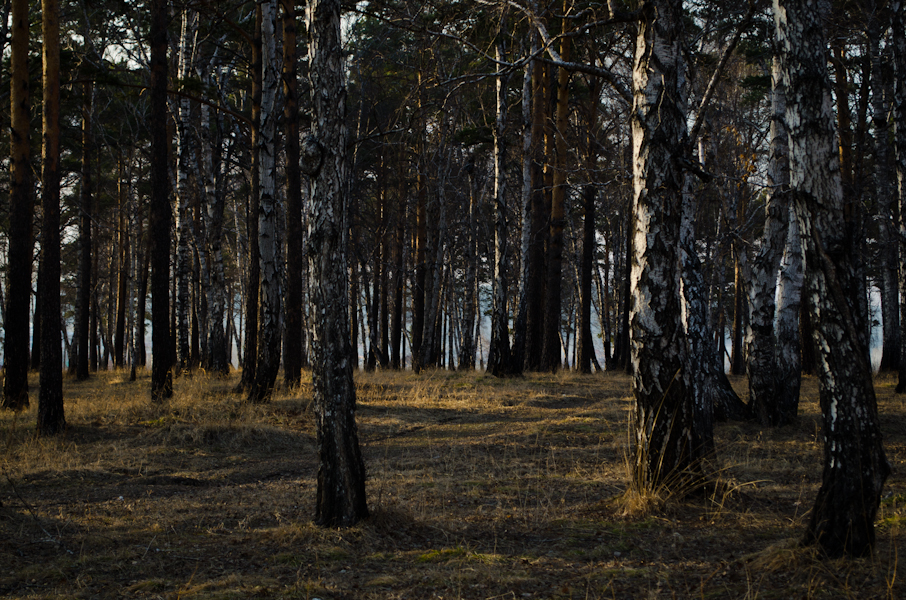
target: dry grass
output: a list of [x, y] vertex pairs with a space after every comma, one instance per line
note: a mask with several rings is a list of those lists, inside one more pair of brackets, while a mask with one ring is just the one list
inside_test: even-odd
[[246, 406], [231, 390], [237, 379], [179, 378], [173, 400], [165, 406], [151, 405], [147, 377], [131, 384], [122, 373], [106, 373], [86, 383], [66, 383], [67, 435], [54, 441], [34, 437], [35, 408], [20, 415], [0, 412], [0, 596], [14, 598], [133, 598], [510, 599], [533, 598], [894, 598], [906, 596], [901, 563], [906, 493], [898, 472], [905, 459], [904, 400], [893, 395], [893, 380], [879, 379], [877, 385], [888, 456], [894, 468], [878, 517], [878, 550], [871, 559], [828, 561], [797, 545], [820, 479], [821, 433], [815, 381], [806, 380], [801, 417], [794, 427], [765, 431], [752, 424], [722, 424], [717, 429], [721, 485], [710, 496], [681, 502], [663, 497], [655, 510], [626, 511], [629, 381], [625, 376], [534, 375], [502, 381], [479, 374], [434, 372], [358, 374], [359, 428], [369, 474], [370, 519], [351, 530], [324, 530], [311, 525], [317, 469], [309, 384], [279, 395], [267, 406]]

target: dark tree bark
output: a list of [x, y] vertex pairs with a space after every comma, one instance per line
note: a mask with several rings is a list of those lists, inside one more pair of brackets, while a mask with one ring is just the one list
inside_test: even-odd
[[296, 0], [282, 0], [283, 12], [283, 80], [286, 166], [286, 283], [284, 357], [284, 382], [288, 388], [299, 385], [303, 358], [303, 276], [305, 268], [303, 251], [302, 190], [301, 173], [299, 169], [299, 122], [296, 47]]
[[[561, 356], [560, 327], [562, 298], [561, 281], [563, 256], [566, 194], [567, 190], [566, 175], [567, 147], [565, 135], [568, 126], [569, 104], [569, 86], [570, 72], [562, 67], [557, 71], [555, 122], [554, 132], [556, 165], [552, 175], [551, 204], [544, 312], [544, 321], [543, 344], [540, 368], [545, 371], [555, 371], [561, 366]], [[560, 56], [567, 63], [570, 59], [571, 42], [569, 37], [564, 37], [561, 42]]]
[[[899, 245], [901, 269], [899, 275], [900, 303], [900, 320], [901, 328], [906, 322], [906, 268], [901, 267], [906, 263], [906, 1], [896, 0], [893, 7], [892, 34], [894, 64], [895, 68], [893, 114], [895, 136], [894, 141], [894, 151], [897, 179], [897, 197], [899, 209]], [[900, 394], [906, 391], [906, 334], [901, 331], [901, 346], [898, 379], [896, 393]]]
[[31, 172], [29, 135], [30, 123], [29, 98], [29, 76], [27, 66], [29, 38], [29, 4], [27, 0], [13, 0], [11, 10], [12, 18], [10, 73], [11, 83], [10, 202], [9, 227], [18, 234], [10, 236], [8, 255], [9, 270], [4, 329], [4, 368], [3, 408], [21, 410], [28, 408], [29, 326], [33, 243], [32, 232], [33, 197]]
[[582, 255], [580, 273], [580, 299], [579, 322], [577, 334], [578, 338], [578, 345], [576, 363], [577, 370], [582, 373], [591, 373], [591, 364], [594, 357], [594, 350], [591, 329], [592, 275], [595, 247], [595, 205], [596, 195], [594, 185], [588, 184], [583, 191], [583, 199], [584, 213]]
[[696, 408], [695, 388], [686, 367], [686, 343], [681, 315], [680, 248], [684, 176], [675, 159], [688, 153], [684, 82], [682, 2], [678, 0], [653, 0], [641, 3], [633, 82], [634, 102], [631, 121], [633, 143], [634, 187], [633, 215], [632, 296], [630, 316], [635, 405], [634, 428], [636, 440], [635, 471], [637, 484], [650, 487], [669, 486], [680, 489], [702, 482], [702, 460], [713, 450], [713, 431], [702, 431]]
[[[42, 327], [41, 297], [44, 287], [43, 276], [40, 259], [39, 262], [36, 275], [35, 303], [34, 310], [32, 314], [32, 336], [31, 359], [31, 370], [36, 371], [40, 371], [41, 359], [41, 346], [42, 338], [41, 333]], [[43, 215], [39, 210], [38, 214]]]
[[245, 309], [245, 326], [244, 345], [242, 355], [242, 371], [239, 389], [246, 390], [252, 385], [256, 377], [258, 337], [258, 317], [260, 266], [260, 257], [258, 219], [260, 199], [259, 180], [259, 146], [261, 111], [262, 79], [261, 37], [262, 14], [260, 3], [256, 9], [256, 27], [252, 45], [251, 84], [252, 105], [251, 110], [251, 157], [250, 172], [251, 188], [248, 199], [246, 216], [248, 251], [248, 276]]
[[114, 351], [114, 364], [116, 368], [124, 368], [125, 362], [126, 313], [129, 302], [128, 291], [130, 252], [130, 244], [128, 228], [129, 219], [127, 213], [129, 209], [127, 201], [127, 190], [129, 183], [125, 180], [128, 176], [124, 161], [124, 156], [120, 156], [120, 171], [118, 185], [119, 202], [117, 236], [117, 267], [116, 280], [117, 286], [114, 337], [113, 343]]
[[75, 326], [76, 368], [76, 380], [83, 381], [89, 377], [89, 365], [91, 286], [92, 242], [91, 238], [92, 198], [91, 155], [93, 150], [92, 145], [92, 113], [93, 85], [87, 81], [83, 86], [81, 180], [79, 210], [79, 255], [77, 283], [77, 296]]
[[355, 391], [352, 375], [352, 349], [349, 344], [347, 260], [347, 133], [345, 124], [346, 102], [342, 48], [340, 42], [340, 2], [336, 0], [313, 0], [309, 6], [309, 51], [312, 98], [312, 130], [302, 147], [304, 171], [311, 177], [311, 200], [309, 269], [314, 284], [311, 288], [311, 301], [316, 318], [312, 319], [312, 377], [316, 416], [319, 459], [316, 522], [326, 527], [350, 526], [368, 516], [365, 492], [365, 468], [358, 442], [355, 414]]
[[61, 266], [60, 203], [60, 47], [59, 0], [42, 0], [43, 70], [42, 226], [41, 260], [43, 275], [40, 308], [42, 320], [41, 369], [37, 428], [40, 435], [55, 435], [63, 432], [66, 425], [63, 402], [60, 293]]
[[871, 552], [875, 541], [874, 520], [879, 505], [881, 489], [890, 471], [882, 446], [870, 365], [867, 352], [867, 316], [857, 295], [846, 291], [863, 289], [852, 238], [855, 228], [845, 221], [843, 195], [830, 92], [831, 88], [826, 66], [826, 44], [817, 5], [795, 0], [774, 0], [776, 29], [788, 99], [786, 118], [790, 134], [790, 187], [803, 238], [809, 311], [815, 328], [814, 344], [818, 360], [820, 401], [824, 417], [825, 448], [822, 482], [803, 543], [819, 545], [829, 556], [851, 555], [862, 556]]
[[170, 249], [171, 244], [170, 227], [170, 187], [168, 171], [167, 100], [167, 40], [168, 0], [151, 0], [150, 54], [151, 78], [150, 109], [151, 149], [150, 172], [151, 185], [149, 234], [151, 238], [152, 351], [151, 396], [154, 401], [161, 402], [172, 396], [172, 342], [169, 317]]

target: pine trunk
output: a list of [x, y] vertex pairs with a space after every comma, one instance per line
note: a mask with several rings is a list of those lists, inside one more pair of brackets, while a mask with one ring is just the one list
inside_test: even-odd
[[[894, 129], [895, 133], [894, 142], [899, 214], [899, 247], [901, 268], [899, 276], [900, 304], [900, 325], [906, 324], [906, 269], [901, 266], [906, 264], [906, 1], [897, 0], [893, 12], [892, 39], [895, 75], [894, 79], [893, 110]], [[897, 393], [906, 392], [906, 336], [901, 332], [901, 344]]]
[[44, 275], [40, 306], [42, 325], [40, 384], [37, 426], [39, 435], [54, 435], [64, 432], [66, 424], [64, 409], [62, 381], [61, 316], [60, 287], [61, 274], [60, 193], [60, 46], [59, 0], [42, 0], [43, 70], [42, 228], [41, 261]]
[[9, 228], [18, 234], [10, 236], [8, 252], [9, 269], [4, 328], [4, 368], [3, 408], [18, 410], [28, 408], [29, 328], [33, 244], [32, 235], [33, 199], [29, 136], [30, 122], [29, 99], [29, 77], [27, 65], [29, 40], [29, 4], [27, 0], [13, 0], [11, 8], [12, 22], [10, 67], [11, 89], [10, 193]]
[[301, 172], [299, 168], [299, 120], [296, 48], [297, 33], [296, 28], [296, 0], [282, 0], [283, 10], [283, 73], [286, 173], [286, 280], [284, 362], [284, 383], [289, 388], [300, 385], [303, 358], [303, 277], [305, 268], [303, 251], [302, 188]]
[[150, 174], [151, 186], [149, 234], [151, 238], [152, 351], [153, 355], [151, 382], [151, 394], [154, 401], [161, 402], [172, 396], [172, 345], [169, 316], [170, 216], [168, 159], [167, 110], [167, 25], [169, 19], [167, 0], [151, 0], [150, 56], [151, 76], [150, 111], [151, 145]]

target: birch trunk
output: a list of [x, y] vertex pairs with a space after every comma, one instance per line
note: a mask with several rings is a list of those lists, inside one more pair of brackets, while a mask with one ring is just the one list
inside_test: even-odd
[[634, 102], [631, 119], [634, 175], [632, 281], [630, 318], [631, 350], [635, 402], [634, 429], [636, 438], [635, 485], [647, 488], [691, 486], [700, 481], [703, 460], [713, 447], [712, 431], [701, 431], [692, 381], [684, 369], [687, 359], [680, 271], [680, 250], [684, 176], [674, 157], [687, 155], [688, 149], [684, 80], [682, 4], [679, 0], [650, 0], [642, 3], [634, 62], [633, 84]]
[[749, 409], [762, 426], [778, 426], [790, 423], [796, 416], [796, 405], [788, 403], [790, 397], [780, 394], [779, 371], [784, 367], [777, 361], [775, 324], [777, 280], [780, 261], [788, 238], [789, 168], [787, 134], [785, 122], [786, 94], [781, 77], [779, 59], [774, 59], [772, 77], [772, 113], [768, 181], [770, 192], [766, 204], [766, 221], [761, 246], [753, 262], [749, 301], [750, 310], [746, 341], [746, 363], [749, 386]]
[[864, 282], [859, 276], [858, 257], [852, 254], [854, 226], [844, 220], [843, 194], [826, 59], [826, 44], [817, 7], [798, 1], [774, 0], [775, 23], [788, 99], [786, 115], [790, 136], [790, 188], [803, 239], [809, 312], [815, 328], [814, 343], [818, 360], [820, 401], [824, 417], [825, 448], [822, 480], [804, 540], [805, 544], [818, 544], [830, 557], [845, 554], [860, 556], [870, 553], [875, 542], [874, 519], [879, 505], [881, 489], [891, 469], [883, 451], [870, 365], [867, 358], [866, 313], [862, 311], [859, 295]]
[[870, 17], [867, 34], [871, 65], [871, 118], [874, 131], [874, 152], [875, 166], [874, 179], [877, 202], [877, 214], [879, 238], [878, 267], [880, 273], [879, 284], [881, 295], [882, 327], [882, 354], [879, 371], [891, 371], [899, 367], [900, 334], [897, 260], [898, 256], [896, 238], [893, 226], [895, 215], [894, 207], [895, 183], [891, 169], [890, 128], [888, 122], [889, 111], [882, 69], [882, 56], [880, 44], [883, 33], [879, 15], [875, 14]]
[[[495, 229], [494, 246], [495, 251], [494, 262], [493, 309], [487, 371], [497, 377], [505, 376], [511, 372], [507, 304], [507, 265], [508, 261], [506, 212], [505, 133], [507, 119], [506, 86], [508, 77], [501, 72], [496, 79], [496, 118], [494, 136], [494, 191], [495, 195], [494, 208]], [[498, 62], [504, 60], [503, 36], [505, 31], [503, 15], [496, 45], [496, 57]]]
[[368, 516], [365, 492], [365, 468], [358, 442], [355, 414], [355, 391], [352, 374], [352, 349], [349, 344], [347, 246], [348, 238], [347, 191], [347, 163], [346, 96], [342, 50], [340, 40], [340, 4], [338, 0], [311, 0], [308, 10], [309, 51], [312, 100], [312, 132], [303, 145], [303, 166], [311, 181], [311, 195], [309, 271], [312, 279], [311, 296], [314, 317], [312, 321], [312, 382], [314, 395], [319, 459], [316, 520], [319, 525], [331, 527], [350, 526]]
[[475, 366], [475, 348], [473, 334], [473, 325], [475, 320], [476, 306], [476, 282], [478, 274], [478, 253], [477, 249], [478, 237], [478, 195], [475, 159], [473, 155], [466, 167], [469, 180], [469, 235], [467, 239], [465, 260], [466, 264], [463, 305], [463, 325], [461, 329], [461, 336], [459, 360], [459, 370], [472, 370]]
[[276, 21], [277, 5], [276, 0], [269, 0], [262, 3], [262, 49], [261, 53], [263, 77], [262, 81], [261, 112], [258, 153], [259, 192], [258, 239], [260, 257], [259, 322], [256, 374], [248, 396], [249, 402], [264, 402], [270, 398], [279, 371], [280, 361], [282, 287], [278, 270], [279, 240], [277, 233], [277, 220], [280, 209], [279, 198], [276, 193], [276, 154], [277, 94], [280, 83], [279, 68], [276, 51]]
[[[188, 370], [191, 361], [190, 332], [190, 288], [191, 274], [190, 239], [194, 236], [189, 202], [190, 198], [189, 170], [197, 164], [195, 159], [190, 120], [190, 100], [184, 96], [179, 98], [177, 120], [177, 169], [176, 176], [178, 209], [177, 207], [178, 231], [176, 267], [177, 359], [177, 373]], [[183, 11], [179, 51], [177, 78], [182, 81], [188, 77], [192, 67], [195, 39], [197, 34], [198, 18], [197, 12], [187, 9]]]

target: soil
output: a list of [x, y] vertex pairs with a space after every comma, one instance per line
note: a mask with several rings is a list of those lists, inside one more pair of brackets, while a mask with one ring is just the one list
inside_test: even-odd
[[[717, 425], [718, 455], [708, 492], [688, 497], [672, 489], [640, 499], [629, 494], [630, 379], [623, 374], [534, 374], [513, 380], [439, 371], [419, 374], [357, 374], [359, 435], [368, 471], [369, 518], [351, 529], [322, 529], [313, 525], [317, 462], [309, 386], [279, 393], [265, 406], [248, 406], [232, 390], [239, 376], [226, 381], [197, 376], [177, 379], [174, 400], [166, 406], [151, 405], [147, 377], [129, 383], [124, 373], [104, 373], [85, 383], [66, 381], [67, 433], [57, 440], [33, 436], [34, 411], [0, 415], [0, 596], [7, 598], [274, 598], [339, 599], [854, 598], [906, 598], [902, 565], [906, 489], [900, 473], [906, 456], [905, 397], [892, 394], [896, 380], [881, 376], [876, 383], [887, 457], [893, 468], [878, 512], [876, 553], [869, 558], [831, 560], [799, 545], [821, 477], [822, 439], [816, 380], [805, 378], [799, 419], [793, 426], [769, 430], [748, 422]], [[732, 383], [744, 397], [745, 380]]]

